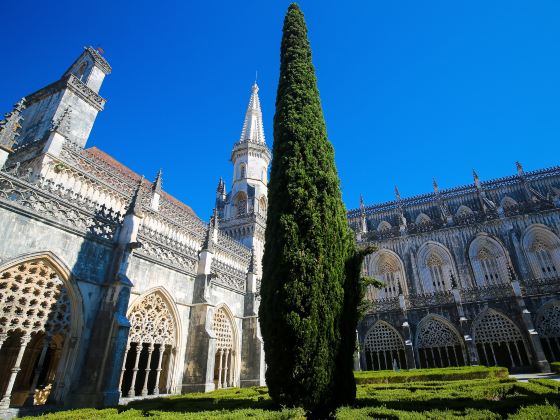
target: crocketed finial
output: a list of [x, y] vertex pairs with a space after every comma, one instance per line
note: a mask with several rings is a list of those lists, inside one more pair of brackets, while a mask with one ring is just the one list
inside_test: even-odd
[[21, 113], [25, 108], [25, 98], [22, 98], [19, 102], [14, 105], [14, 109], [10, 112], [5, 114], [5, 119], [0, 122], [0, 147], [10, 151], [16, 140], [19, 135], [18, 131], [21, 127], [20, 123], [23, 119]]

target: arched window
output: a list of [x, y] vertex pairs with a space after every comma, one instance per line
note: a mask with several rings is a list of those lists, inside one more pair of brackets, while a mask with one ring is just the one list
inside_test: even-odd
[[247, 198], [246, 194], [242, 191], [241, 191], [236, 195], [235, 200], [235, 204], [236, 214], [237, 216], [241, 216], [247, 214]]
[[266, 198], [267, 197], [263, 196], [259, 199], [259, 213], [262, 215], [266, 217], [267, 211], [267, 203]]
[[87, 64], [86, 62], [82, 62], [78, 69], [76, 76], [77, 76], [80, 81], [85, 82], [85, 72], [87, 68]]
[[389, 230], [391, 230], [392, 227], [390, 223], [386, 221], [381, 221], [378, 226], [377, 229], [378, 232], [385, 232]]
[[246, 166], [243, 164], [241, 164], [240, 169], [240, 179], [242, 179], [246, 178]]
[[438, 367], [461, 366], [466, 364], [462, 339], [456, 329], [446, 320], [440, 317], [432, 315], [429, 315], [421, 321], [417, 328], [416, 345], [420, 367], [424, 367], [433, 368]]
[[424, 213], [420, 213], [417, 217], [415, 221], [416, 224], [422, 224], [429, 223], [431, 222], [431, 218], [427, 215]]
[[473, 324], [473, 336], [477, 349], [480, 363], [487, 366], [501, 366], [512, 368], [530, 365], [523, 337], [515, 324], [506, 316], [492, 309], [488, 309], [479, 316]]
[[527, 255], [533, 274], [537, 278], [548, 278], [557, 277], [560, 273], [560, 239], [549, 229], [543, 225], [531, 225], [525, 232], [523, 236], [523, 245]]
[[167, 298], [158, 290], [146, 296], [132, 306], [128, 316], [131, 324], [126, 352], [121, 375], [121, 395], [129, 397], [152, 395], [158, 395], [162, 389], [166, 393], [170, 393], [171, 385], [168, 381], [173, 370], [173, 356], [177, 347], [177, 322]]
[[500, 202], [500, 206], [504, 209], [507, 209], [516, 207], [518, 204], [514, 199], [508, 196], [504, 196]]
[[369, 275], [383, 282], [384, 284], [383, 288], [379, 289], [370, 286], [366, 294], [367, 298], [371, 300], [375, 300], [381, 298], [397, 297], [401, 293], [408, 294], [407, 285], [403, 264], [398, 255], [389, 250], [383, 249], [366, 258], [366, 269]]
[[[69, 346], [70, 337], [77, 335], [76, 318], [79, 312], [78, 302], [71, 298], [71, 291], [67, 280], [49, 259], [40, 258], [19, 263], [0, 272], [0, 391], [4, 401], [13, 407], [22, 406], [27, 401], [33, 405], [45, 404], [48, 398], [57, 399], [58, 383], [62, 380], [57, 375], [60, 371], [60, 366], [68, 370], [71, 355], [75, 356], [75, 349]], [[63, 375], [69, 375], [68, 371], [63, 371]], [[0, 408], [9, 408], [1, 404]]]
[[217, 389], [231, 387], [237, 383], [236, 365], [236, 342], [232, 320], [230, 316], [224, 307], [220, 307], [214, 314], [213, 323], [213, 330], [216, 337], [216, 349], [214, 371], [214, 379]]
[[398, 368], [405, 367], [406, 363], [404, 351], [404, 341], [398, 332], [389, 323], [382, 321], [377, 321], [373, 327], [367, 333], [364, 342], [364, 346], [367, 370], [386, 370], [393, 369], [395, 362]]
[[546, 355], [547, 360], [556, 362], [560, 361], [560, 301], [555, 300], [546, 304], [538, 311], [537, 317], [536, 328], [539, 334], [540, 340]]
[[474, 239], [469, 248], [469, 256], [476, 282], [480, 286], [493, 285], [503, 283], [509, 281], [508, 266], [509, 259], [506, 255], [504, 247], [496, 240], [487, 235], [479, 235]]
[[418, 255], [417, 259], [422, 288], [423, 292], [444, 291], [450, 290], [452, 288], [450, 277], [452, 273], [456, 276], [456, 272], [451, 255], [446, 247], [439, 243], [430, 241], [422, 245], [418, 251]]
[[461, 205], [458, 209], [456, 213], [456, 216], [460, 218], [466, 218], [470, 217], [474, 215], [473, 211], [467, 206], [465, 205]]

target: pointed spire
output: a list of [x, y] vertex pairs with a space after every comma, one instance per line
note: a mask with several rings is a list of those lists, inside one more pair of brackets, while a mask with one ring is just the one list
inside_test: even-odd
[[398, 188], [395, 184], [394, 190], [395, 196], [397, 201], [401, 201], [401, 196]]
[[435, 178], [435, 176], [432, 180], [434, 192], [437, 193], [435, 194], [439, 193], [439, 187], [437, 182]]
[[16, 139], [19, 135], [18, 131], [21, 127], [20, 123], [23, 119], [21, 113], [25, 108], [25, 98], [22, 98], [19, 102], [14, 105], [14, 109], [10, 112], [5, 114], [5, 119], [0, 122], [0, 148], [10, 150], [16, 141]]
[[135, 191], [126, 213], [125, 215], [131, 215], [142, 216], [142, 187], [144, 179], [144, 176], [142, 176]]
[[217, 187], [217, 191], [218, 195], [222, 195], [225, 194], [225, 185], [224, 181], [222, 177], [220, 177], [219, 182]]
[[161, 194], [162, 190], [162, 181], [163, 183], [162, 176], [162, 169], [161, 167], [158, 171], [152, 188], [155, 193]]
[[518, 175], [522, 176], [523, 174], [524, 176], [524, 170], [522, 165], [519, 161], [515, 161]]
[[213, 214], [210, 219], [210, 220], [204, 241], [202, 247], [203, 251], [205, 249], [212, 252], [214, 247], [214, 245], [216, 238], [218, 226], [218, 212], [217, 208], [213, 208]]
[[252, 91], [244, 122], [240, 140], [241, 143], [246, 141], [264, 144], [265, 140], [263, 124], [261, 107], [258, 93], [259, 89], [256, 80], [252, 87]]
[[478, 175], [474, 168], [472, 171], [472, 175], [475, 183], [475, 186], [478, 188], [480, 188], [480, 180]]
[[360, 209], [363, 211], [365, 208], [365, 206], [362, 194], [360, 194]]
[[50, 132], [58, 132], [61, 134], [66, 135], [70, 132], [70, 128], [72, 109], [70, 106], [66, 106], [56, 119], [53, 120], [51, 125]]

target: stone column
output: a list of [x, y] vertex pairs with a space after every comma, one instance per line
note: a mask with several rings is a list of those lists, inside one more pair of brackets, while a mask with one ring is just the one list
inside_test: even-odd
[[4, 333], [0, 334], [0, 351], [2, 347], [4, 342], [5, 342], [8, 336], [8, 334], [7, 333]]
[[149, 376], [151, 369], [150, 369], [152, 354], [153, 354], [154, 346], [155, 345], [151, 344], [150, 345], [148, 349], [148, 355], [147, 364], [145, 370], [145, 375], [143, 387], [141, 393], [142, 396], [147, 396], [148, 394], [148, 389], [147, 387]]
[[230, 356], [230, 360], [231, 360], [229, 372], [230, 372], [229, 377], [229, 385], [233, 387], [234, 385], [235, 387], [235, 352], [232, 350], [231, 349]]
[[225, 355], [224, 359], [225, 361], [224, 366], [223, 377], [223, 383], [222, 387], [225, 388], [229, 387], [228, 386], [228, 374], [229, 356], [230, 350], [228, 349], [225, 350]]
[[126, 364], [130, 348], [131, 343], [129, 342], [128, 341], [127, 346], [125, 352], [125, 354], [122, 367], [121, 374], [119, 382], [119, 390], [121, 393], [122, 396], [122, 385], [124, 377], [126, 370]]
[[50, 337], [45, 337], [42, 349], [39, 358], [34, 374], [30, 388], [28, 396], [25, 402], [25, 405], [30, 406], [34, 405], [34, 398], [39, 377], [40, 374], [43, 368], [44, 362], [50, 343]]
[[159, 395], [159, 385], [160, 377], [162, 369], [161, 366], [162, 366], [162, 362], [165, 349], [165, 345], [161, 343], [158, 349], [158, 365], [156, 371], [156, 377], [155, 386], [153, 392], [154, 395]]
[[413, 345], [411, 337], [410, 326], [408, 321], [404, 321], [402, 325], [404, 340], [405, 338], [405, 357], [407, 366], [405, 367], [408, 369], [414, 369], [417, 367], [416, 364]]
[[20, 347], [15, 361], [14, 366], [11, 370], [11, 374], [3, 397], [0, 401], [0, 409], [6, 409], [10, 407], [11, 394], [17, 375], [20, 370], [21, 362], [26, 348], [31, 338], [30, 335], [25, 334], [21, 337], [20, 342]]
[[218, 376], [218, 380], [217, 387], [218, 389], [222, 388], [221, 383], [222, 368], [223, 350], [221, 349], [218, 350], [219, 354], [219, 361]]
[[127, 394], [127, 397], [134, 397], [135, 395], [135, 384], [137, 375], [139, 368], [138, 369], [139, 360], [139, 356], [141, 352], [142, 348], [142, 343], [137, 343], [137, 345], [135, 355], [135, 360], [133, 370], [133, 374], [131, 384]]

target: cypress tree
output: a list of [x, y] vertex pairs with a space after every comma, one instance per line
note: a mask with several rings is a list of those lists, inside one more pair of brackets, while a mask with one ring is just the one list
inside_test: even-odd
[[274, 120], [273, 156], [269, 186], [269, 199], [259, 314], [267, 364], [266, 380], [271, 398], [277, 403], [290, 406], [301, 406], [310, 411], [312, 417], [325, 417], [339, 405], [352, 403], [356, 395], [352, 369], [358, 308], [363, 291], [359, 281], [360, 267], [364, 252], [357, 252], [348, 224], [339, 186], [339, 180], [334, 160], [334, 149], [328, 140], [303, 13], [296, 4], [291, 4], [284, 20], [279, 81]]

